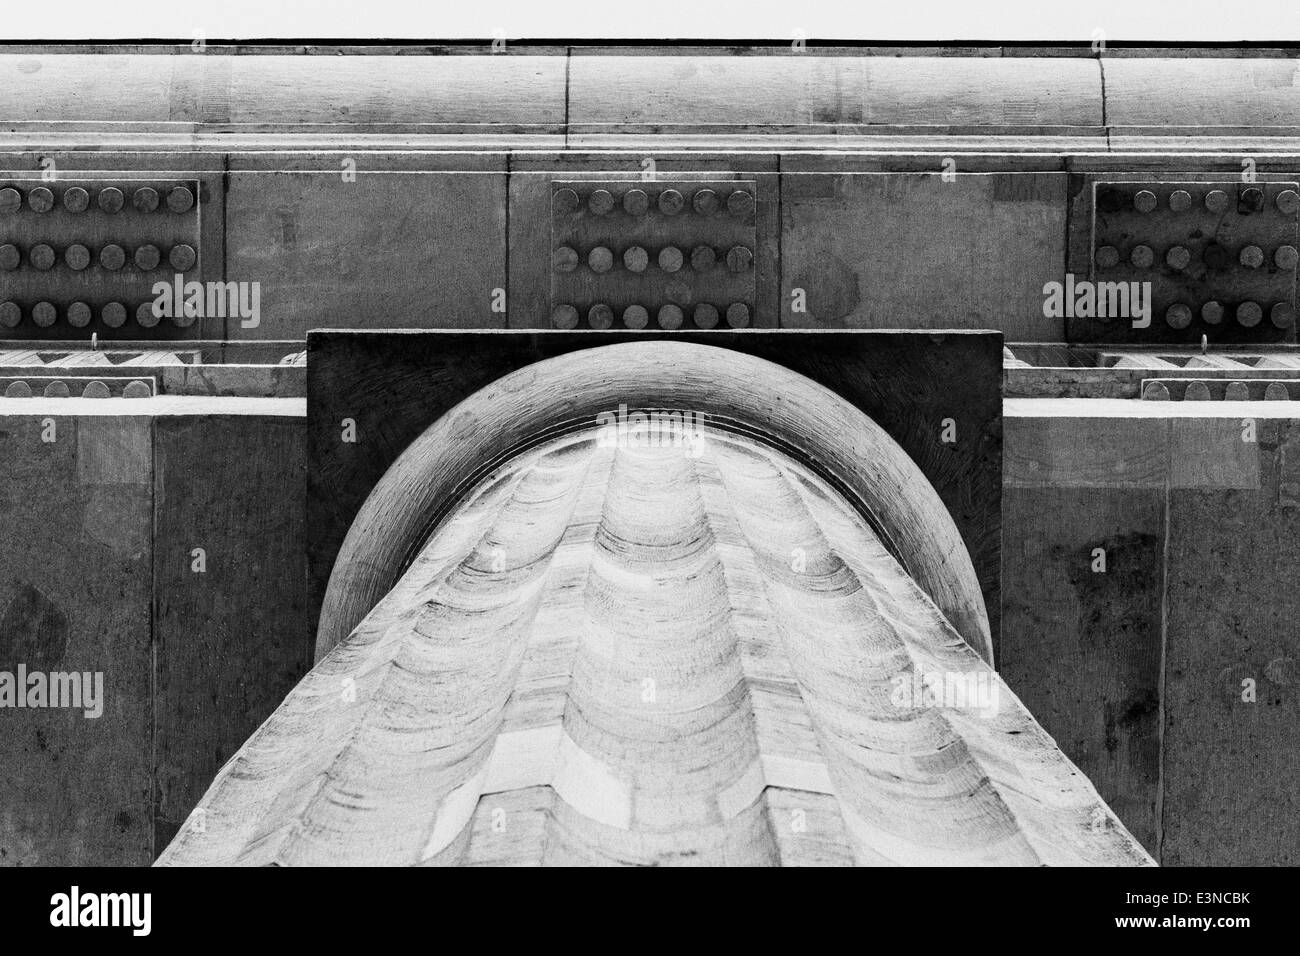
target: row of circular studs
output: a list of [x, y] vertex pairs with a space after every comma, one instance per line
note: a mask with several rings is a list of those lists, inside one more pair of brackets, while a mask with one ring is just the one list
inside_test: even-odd
[[[1237, 381], [1228, 383], [1225, 388], [1224, 401], [1239, 401], [1250, 400], [1251, 392], [1249, 383]], [[1205, 382], [1194, 381], [1188, 384], [1183, 397], [1183, 401], [1209, 401], [1214, 400]], [[1290, 400], [1291, 396], [1285, 383], [1279, 381], [1269, 382], [1264, 391], [1263, 401]], [[1164, 401], [1171, 400], [1167, 386], [1160, 382], [1148, 382], [1143, 391], [1143, 399]]]
[[[189, 244], [178, 244], [168, 252], [168, 263], [177, 271], [183, 273], [193, 268], [197, 261], [197, 252]], [[28, 261], [34, 268], [43, 271], [53, 268], [57, 260], [56, 250], [47, 243], [40, 243], [32, 246], [28, 252]], [[136, 248], [132, 258], [137, 268], [143, 271], [152, 271], [161, 264], [161, 252], [156, 245], [148, 244]], [[84, 270], [91, 264], [91, 250], [83, 244], [71, 244], [64, 251], [64, 262], [74, 271]], [[126, 264], [126, 250], [118, 244], [107, 244], [100, 250], [99, 263], [104, 268], [115, 272]], [[11, 244], [0, 245], [0, 271], [11, 271], [18, 268], [22, 260], [22, 252], [18, 246]]]
[[[724, 201], [714, 189], [702, 188], [692, 195], [691, 206], [698, 215], [712, 215], [720, 210]], [[622, 195], [621, 203], [625, 212], [635, 217], [643, 216], [650, 209], [650, 197], [643, 189], [630, 189]], [[753, 212], [754, 200], [752, 194], [744, 190], [734, 190], [724, 200], [728, 212], [740, 219]], [[659, 193], [656, 200], [657, 209], [665, 215], [673, 216], [682, 212], [686, 204], [685, 196], [678, 190], [669, 188]], [[617, 200], [608, 189], [596, 189], [587, 198], [587, 208], [593, 215], [604, 216], [614, 210]], [[569, 188], [561, 188], [553, 194], [553, 209], [562, 214], [572, 214], [580, 208], [581, 200], [577, 192]]]
[[[90, 194], [84, 187], [72, 186], [63, 190], [62, 203], [67, 212], [81, 213], [90, 207]], [[188, 212], [195, 203], [194, 194], [188, 187], [178, 186], [169, 191], [166, 198], [167, 208], [177, 214]], [[102, 211], [112, 214], [122, 210], [126, 199], [121, 189], [110, 186], [99, 190], [96, 202]], [[55, 206], [55, 196], [50, 188], [39, 186], [28, 191], [27, 200], [29, 208], [38, 213], [50, 212]], [[161, 202], [158, 191], [151, 187], [145, 186], [133, 190], [132, 205], [138, 211], [147, 213], [156, 210]], [[22, 207], [22, 192], [13, 187], [0, 188], [0, 214], [16, 212]]]
[[[148, 384], [139, 380], [130, 380], [123, 389], [122, 398], [148, 398], [154, 394]], [[81, 398], [109, 398], [113, 395], [107, 384], [99, 380], [92, 380], [83, 389]], [[31, 398], [34, 394], [31, 385], [26, 381], [14, 381], [9, 384], [4, 394], [4, 398]], [[66, 398], [72, 396], [68, 383], [64, 381], [54, 381], [46, 385], [43, 391], [43, 398]]]
[[[1292, 271], [1300, 260], [1300, 254], [1294, 246], [1284, 245], [1277, 248], [1273, 257], [1275, 265], [1283, 271]], [[1169, 248], [1165, 255], [1165, 261], [1171, 268], [1181, 271], [1190, 264], [1193, 255], [1185, 246], [1176, 245]], [[1252, 269], [1261, 267], [1265, 260], [1265, 253], [1259, 246], [1248, 245], [1239, 250], [1238, 261], [1242, 266]], [[1129, 256], [1129, 261], [1135, 268], [1148, 269], [1154, 264], [1155, 254], [1151, 247], [1141, 244], [1133, 247]], [[1120, 251], [1113, 246], [1105, 245], [1096, 249], [1095, 262], [1100, 268], [1112, 268], [1118, 265], [1121, 259]], [[1206, 250], [1204, 257], [1207, 264], [1216, 269], [1225, 268], [1228, 263], [1228, 253], [1219, 245]], [[1221, 255], [1214, 250], [1223, 250]]]
[[[1251, 328], [1259, 324], [1263, 317], [1263, 309], [1257, 302], [1245, 301], [1236, 306], [1234, 313], [1237, 323], [1243, 327]], [[1186, 328], [1192, 323], [1193, 315], [1191, 307], [1183, 303], [1175, 303], [1166, 309], [1164, 319], [1171, 328], [1182, 330]], [[1269, 310], [1270, 320], [1274, 326], [1280, 329], [1290, 328], [1295, 322], [1295, 311], [1291, 304], [1284, 302], [1277, 302]], [[1200, 316], [1204, 322], [1210, 325], [1219, 325], [1223, 320], [1225, 313], [1225, 307], [1217, 301], [1211, 300], [1201, 305]]]
[[[33, 323], [42, 329], [54, 326], [58, 320], [59, 310], [53, 303], [42, 301], [32, 307], [30, 317]], [[89, 325], [93, 317], [92, 307], [85, 302], [73, 302], [66, 309], [66, 321], [75, 328], [83, 328]], [[110, 328], [119, 328], [125, 324], [127, 317], [127, 307], [117, 302], [110, 302], [100, 309], [100, 318], [104, 325]], [[19, 325], [23, 318], [23, 308], [13, 301], [0, 302], [0, 327], [12, 329]], [[135, 314], [137, 324], [144, 328], [153, 328], [162, 320], [153, 311], [153, 302], [145, 302], [137, 306]], [[179, 314], [171, 317], [171, 321], [178, 327], [188, 327], [196, 321], [196, 317]]]
[[[1284, 190], [1277, 195], [1274, 202], [1278, 210], [1287, 215], [1293, 215], [1300, 210], [1300, 195], [1292, 190]], [[1215, 189], [1208, 192], [1203, 199], [1207, 210], [1214, 213], [1224, 213], [1229, 207], [1231, 200], [1227, 192]], [[1145, 214], [1155, 211], [1160, 203], [1156, 194], [1149, 190], [1141, 190], [1133, 196], [1133, 206], [1137, 211]], [[1176, 190], [1169, 194], [1168, 202], [1170, 210], [1177, 213], [1189, 210], [1193, 204], [1193, 198], [1187, 190]], [[1263, 209], [1264, 192], [1256, 187], [1242, 191], [1242, 201], [1254, 209]]]
[[[592, 306], [587, 313], [587, 320], [591, 328], [604, 330], [613, 327], [614, 311], [608, 304], [599, 303]], [[660, 328], [668, 330], [679, 329], [684, 322], [684, 312], [678, 305], [666, 304], [657, 311], [656, 320]], [[580, 321], [580, 314], [574, 306], [562, 303], [552, 311], [552, 325], [561, 329], [575, 329]], [[719, 321], [719, 310], [713, 305], [702, 303], [695, 306], [692, 315], [693, 323], [700, 329], [711, 329], [717, 326]], [[748, 304], [736, 302], [729, 305], [725, 313], [726, 322], [730, 328], [744, 328], [750, 325], [750, 310]], [[645, 329], [649, 322], [649, 312], [644, 306], [633, 305], [626, 308], [622, 314], [623, 324], [630, 329]]]
[[[650, 261], [650, 254], [643, 246], [630, 246], [621, 256], [624, 267], [631, 272], [640, 274], [646, 270]], [[603, 274], [612, 270], [615, 261], [614, 254], [608, 247], [598, 246], [589, 251], [586, 262], [594, 273]], [[753, 252], [745, 246], [734, 246], [725, 253], [727, 268], [734, 273], [745, 272], [753, 262]], [[682, 268], [684, 261], [683, 250], [673, 246], [667, 246], [660, 250], [656, 258], [659, 268], [666, 273], [675, 273]], [[572, 272], [579, 266], [580, 254], [570, 246], [560, 246], [553, 254], [553, 264], [556, 271], [564, 273]], [[712, 247], [701, 245], [691, 250], [690, 263], [695, 272], [703, 272], [711, 269], [717, 264], [717, 254]]]

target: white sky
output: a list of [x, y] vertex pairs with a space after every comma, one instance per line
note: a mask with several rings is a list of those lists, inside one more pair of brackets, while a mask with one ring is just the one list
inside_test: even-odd
[[401, 39], [492, 38], [499, 30], [507, 37], [594, 39], [608, 38], [789, 39], [801, 33], [810, 38], [898, 40], [1091, 40], [1094, 30], [1104, 30], [1107, 41], [1226, 42], [1240, 40], [1300, 42], [1300, 1], [1252, 0], [1243, 4], [1190, 0], [1171, 4], [1134, 0], [1006, 0], [1002, 2], [931, 0], [747, 0], [736, 4], [695, 0], [423, 0], [116, 0], [62, 0], [54, 4], [6, 0], [0, 18], [0, 39], [241, 38], [386, 38]]

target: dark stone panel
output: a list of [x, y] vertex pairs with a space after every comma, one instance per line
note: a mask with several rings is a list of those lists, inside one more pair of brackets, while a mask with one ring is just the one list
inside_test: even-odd
[[506, 289], [506, 180], [503, 160], [495, 158], [496, 172], [482, 159], [463, 172], [395, 172], [369, 167], [386, 161], [358, 154], [354, 181], [343, 178], [342, 157], [331, 153], [327, 164], [314, 171], [230, 173], [228, 201], [228, 280], [261, 283], [260, 324], [247, 329], [239, 318], [226, 320], [230, 340], [301, 340], [313, 328], [504, 328], [508, 303], [493, 292]]
[[[1163, 487], [1006, 487], [1003, 502], [1001, 673], [1013, 691], [1089, 779], [1131, 832], [1153, 855], [1157, 850], [1160, 735], [1159, 715], [1165, 494]], [[1094, 571], [1094, 550], [1104, 549], [1105, 571]]]
[[152, 859], [151, 760], [150, 570], [152, 562], [152, 462], [149, 418], [12, 415], [0, 416], [0, 670], [15, 679], [18, 672], [88, 675], [102, 714], [89, 718], [84, 697], [81, 707], [0, 708], [0, 865], [84, 866], [145, 865]]
[[[1165, 731], [1164, 863], [1172, 865], [1295, 865], [1300, 862], [1300, 750], [1295, 741], [1300, 722], [1300, 642], [1295, 623], [1300, 617], [1300, 594], [1293, 585], [1294, 569], [1300, 565], [1300, 501], [1295, 497], [1300, 466], [1300, 421], [1258, 419], [1259, 479], [1256, 488], [1185, 487], [1172, 490], [1169, 507], [1168, 596]], [[1253, 682], [1255, 701], [1245, 701], [1245, 682]]]
[[[223, 764], [278, 705], [309, 667], [304, 548], [305, 432], [302, 417], [253, 415], [205, 416], [159, 417], [156, 427], [155, 641], [156, 645], [156, 849], [166, 847]], [[195, 548], [203, 548], [206, 571], [195, 572]]]
[[[955, 178], [943, 179], [943, 157], [934, 157], [932, 173], [831, 174], [827, 173], [783, 173], [781, 186], [782, 254], [781, 324], [786, 328], [869, 328], [1000, 329], [1010, 341], [1061, 341], [1064, 329], [1063, 319], [1043, 317], [1044, 284], [1065, 279], [1065, 174], [1048, 172], [969, 174], [957, 164]], [[795, 312], [796, 290], [803, 291], [807, 310]]]

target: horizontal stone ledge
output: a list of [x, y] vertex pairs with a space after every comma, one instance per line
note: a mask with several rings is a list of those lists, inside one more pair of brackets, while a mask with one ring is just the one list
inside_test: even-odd
[[306, 398], [268, 398], [177, 396], [162, 395], [147, 399], [105, 398], [0, 398], [0, 417], [136, 417], [149, 418], [183, 416], [262, 416], [306, 418]]
[[1260, 489], [1274, 471], [1272, 457], [1278, 454], [1279, 422], [1300, 420], [1300, 402], [1281, 401], [1162, 403], [1101, 399], [1013, 399], [1004, 401], [1004, 487], [1224, 489]]

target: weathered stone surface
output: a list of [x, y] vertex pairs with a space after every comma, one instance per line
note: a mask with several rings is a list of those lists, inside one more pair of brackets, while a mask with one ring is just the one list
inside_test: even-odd
[[352, 182], [331, 156], [329, 167], [311, 171], [279, 172], [242, 171], [231, 173], [227, 199], [228, 245], [226, 279], [261, 283], [261, 323], [255, 328], [243, 328], [238, 320], [228, 322], [231, 339], [304, 339], [308, 329], [323, 327], [448, 328], [492, 328], [506, 325], [505, 296], [494, 291], [506, 289], [506, 180], [502, 159], [469, 160], [465, 172], [396, 172], [366, 168], [367, 159], [361, 156]]
[[[782, 326], [812, 328], [976, 328], [1001, 330], [1009, 341], [1063, 341], [1063, 320], [1043, 317], [1044, 283], [1063, 281], [1065, 268], [1066, 177], [1064, 173], [968, 174], [945, 182], [937, 162], [934, 173], [791, 174], [782, 176]], [[795, 289], [806, 295], [807, 311], [795, 311]]]
[[147, 417], [24, 415], [10, 408], [0, 413], [0, 672], [100, 674], [102, 681], [102, 716], [87, 718], [85, 708], [0, 709], [0, 865], [86, 866], [147, 864], [152, 858], [150, 733], [152, 713], [150, 631], [153, 490], [150, 421]]
[[305, 601], [304, 507], [305, 503], [305, 421], [298, 414], [209, 416], [199, 414], [158, 418], [155, 428], [156, 491], [154, 585], [156, 609], [153, 625], [156, 654], [155, 697], [156, 823], [158, 846], [165, 845], [184, 822], [207, 781], [307, 670], [309, 638]]
[[1300, 720], [1300, 642], [1294, 625], [1300, 614], [1300, 594], [1294, 586], [1293, 569], [1300, 565], [1300, 504], [1294, 496], [1296, 460], [1300, 455], [1300, 423], [1293, 419], [1258, 421], [1259, 488], [1188, 488], [1172, 491], [1169, 501], [1164, 819], [1163, 863], [1171, 865], [1296, 865], [1300, 860], [1300, 804], [1294, 783], [1300, 776], [1300, 749], [1295, 742]]
[[1160, 746], [1160, 698], [1165, 495], [1163, 489], [1112, 487], [1009, 487], [1003, 492], [1003, 600], [1001, 673], [1013, 691], [1091, 781], [1131, 832], [1153, 853], [1157, 852]]

